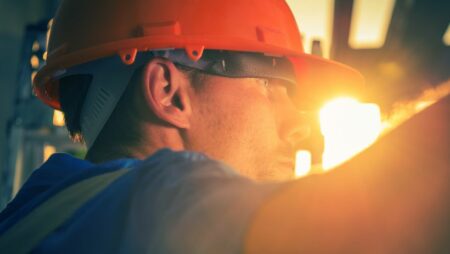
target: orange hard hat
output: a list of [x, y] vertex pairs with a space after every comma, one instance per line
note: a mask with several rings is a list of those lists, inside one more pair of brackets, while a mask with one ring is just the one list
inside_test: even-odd
[[[204, 50], [223, 50], [247, 52], [259, 52], [269, 55], [287, 57], [293, 64], [297, 74], [298, 86], [322, 93], [358, 87], [363, 83], [362, 75], [346, 66], [304, 53], [300, 34], [291, 10], [284, 0], [156, 0], [63, 0], [54, 19], [49, 39], [47, 62], [34, 78], [33, 85], [36, 95], [46, 103], [54, 108], [60, 109], [57, 73], [81, 64], [116, 55], [127, 65], [132, 65], [138, 52], [165, 49], [183, 49], [194, 62], [201, 58]], [[300, 100], [315, 100], [312, 95]]]

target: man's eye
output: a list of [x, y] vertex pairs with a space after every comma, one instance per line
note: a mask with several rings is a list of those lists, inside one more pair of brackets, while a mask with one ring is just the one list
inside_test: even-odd
[[256, 78], [257, 82], [266, 89], [270, 93], [282, 93], [288, 95], [290, 98], [293, 94], [295, 89], [292, 84], [286, 81], [272, 79], [274, 80], [263, 78]]

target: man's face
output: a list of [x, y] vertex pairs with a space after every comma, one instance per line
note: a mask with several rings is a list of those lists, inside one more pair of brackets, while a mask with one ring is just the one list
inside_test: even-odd
[[283, 81], [254, 78], [228, 78], [217, 76], [207, 75], [201, 87], [192, 94], [192, 123], [188, 140], [187, 149], [203, 152], [212, 158], [220, 160], [231, 166], [242, 174], [256, 180], [286, 180], [294, 177], [295, 154], [298, 144], [309, 134], [309, 126], [306, 121], [295, 109], [288, 94], [286, 85]]

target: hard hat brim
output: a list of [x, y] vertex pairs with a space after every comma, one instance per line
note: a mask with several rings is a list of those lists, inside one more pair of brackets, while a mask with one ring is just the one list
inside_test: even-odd
[[362, 97], [365, 82], [364, 78], [360, 72], [344, 64], [322, 58], [317, 56], [307, 54], [303, 54], [298, 56], [288, 58], [293, 65], [295, 71], [297, 87], [294, 101], [298, 108], [303, 109], [317, 109], [323, 105], [328, 100], [338, 97]]

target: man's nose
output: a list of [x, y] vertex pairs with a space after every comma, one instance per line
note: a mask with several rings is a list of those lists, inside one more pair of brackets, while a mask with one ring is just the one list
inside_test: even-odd
[[306, 112], [299, 111], [295, 109], [285, 112], [285, 119], [282, 125], [281, 130], [281, 136], [282, 140], [290, 145], [294, 149], [299, 149], [301, 144], [305, 139], [309, 137], [311, 130], [311, 124], [312, 118], [310, 113]]

